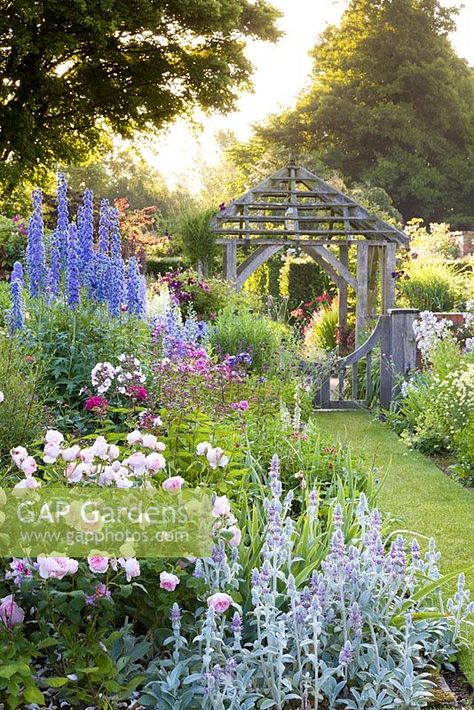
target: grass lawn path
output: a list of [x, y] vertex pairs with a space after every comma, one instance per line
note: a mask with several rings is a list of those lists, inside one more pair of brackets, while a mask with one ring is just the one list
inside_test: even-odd
[[[467, 568], [474, 563], [474, 490], [465, 488], [453, 481], [425, 456], [408, 448], [388, 427], [366, 412], [357, 411], [353, 412], [317, 412], [314, 417], [323, 435], [338, 441], [348, 443], [356, 456], [361, 456], [379, 469], [383, 483], [379, 495], [379, 508], [392, 514], [400, 523], [400, 527], [435, 538], [441, 555], [442, 572], [447, 573]], [[465, 632], [471, 650], [461, 653], [460, 664], [470, 684], [474, 686], [474, 629], [470, 627]], [[474, 597], [474, 569], [466, 573], [468, 585]], [[452, 591], [454, 584], [447, 591]]]

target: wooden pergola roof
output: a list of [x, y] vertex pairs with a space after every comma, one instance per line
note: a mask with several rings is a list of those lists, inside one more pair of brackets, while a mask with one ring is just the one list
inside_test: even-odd
[[217, 243], [224, 244], [230, 240], [246, 239], [261, 245], [304, 241], [306, 245], [335, 244], [348, 244], [367, 240], [374, 244], [394, 243], [405, 246], [410, 242], [408, 236], [395, 227], [373, 215], [365, 208], [303, 167], [290, 164], [272, 175], [240, 197], [233, 201], [212, 219], [211, 228], [218, 238]]

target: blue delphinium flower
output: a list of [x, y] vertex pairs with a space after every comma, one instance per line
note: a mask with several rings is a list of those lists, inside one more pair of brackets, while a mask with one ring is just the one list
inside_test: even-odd
[[119, 315], [121, 311], [121, 308], [125, 293], [125, 265], [123, 260], [120, 255], [111, 258], [108, 277], [108, 305], [110, 314], [115, 317]]
[[24, 326], [24, 313], [23, 292], [24, 281], [22, 264], [18, 261], [14, 263], [10, 281], [11, 307], [8, 313], [7, 318], [9, 325], [9, 330], [11, 335], [17, 330], [23, 330]]
[[106, 199], [102, 199], [100, 205], [99, 224], [98, 253], [107, 255], [109, 250], [109, 230], [110, 226], [109, 219], [109, 201]]
[[122, 253], [122, 239], [120, 231], [119, 216], [118, 209], [114, 207], [109, 210], [109, 222], [111, 241], [110, 247], [111, 249], [111, 256], [116, 258], [117, 257], [121, 257]]
[[79, 273], [79, 245], [77, 227], [75, 224], [71, 224], [69, 230], [68, 248], [67, 269], [67, 298], [69, 307], [71, 310], [75, 310], [79, 303], [80, 290]]
[[80, 246], [80, 273], [81, 283], [85, 284], [88, 283], [89, 271], [93, 257], [94, 237], [93, 214], [93, 191], [87, 188], [84, 192], [82, 207], [78, 216], [79, 242]]
[[33, 210], [28, 227], [28, 244], [26, 253], [29, 283], [30, 296], [37, 297], [44, 291], [46, 284], [46, 266], [45, 262], [44, 229], [42, 207], [42, 194], [41, 190], [33, 190]]
[[51, 298], [54, 299], [59, 295], [61, 278], [61, 265], [60, 242], [58, 231], [54, 230], [51, 235], [50, 240], [50, 265], [48, 275], [48, 290]]
[[68, 255], [69, 221], [69, 215], [67, 194], [68, 188], [66, 176], [62, 173], [58, 173], [57, 180], [57, 231], [59, 244], [61, 267], [65, 268]]
[[130, 257], [128, 262], [127, 279], [127, 309], [129, 314], [143, 318], [146, 314], [146, 285], [144, 280], [139, 271], [139, 266], [136, 257]]

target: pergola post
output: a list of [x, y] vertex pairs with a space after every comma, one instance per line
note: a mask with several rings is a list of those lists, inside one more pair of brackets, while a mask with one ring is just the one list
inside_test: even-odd
[[[340, 351], [345, 350], [347, 338], [348, 327], [348, 283], [341, 277], [338, 284], [339, 297], [338, 310], [338, 322], [340, 338], [340, 342], [339, 347]], [[347, 245], [341, 245], [339, 248], [339, 261], [348, 269], [348, 263], [349, 249]]]
[[383, 248], [382, 279], [382, 313], [386, 313], [394, 306], [395, 300], [396, 265], [396, 243], [387, 243]]
[[357, 277], [358, 289], [356, 305], [356, 348], [362, 341], [364, 336], [367, 319], [368, 297], [368, 250], [369, 246], [366, 241], [357, 243]]
[[224, 271], [225, 279], [235, 286], [237, 279], [237, 242], [234, 240], [229, 240], [224, 246], [225, 249], [224, 254]]

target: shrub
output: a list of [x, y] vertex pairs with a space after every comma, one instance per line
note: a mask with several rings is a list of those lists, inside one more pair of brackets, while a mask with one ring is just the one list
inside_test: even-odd
[[207, 273], [212, 272], [214, 259], [216, 252], [215, 236], [212, 231], [210, 225], [210, 221], [215, 211], [214, 209], [198, 210], [193, 210], [182, 216], [177, 222], [175, 231], [181, 241], [184, 254], [191, 264], [195, 267], [200, 261]]
[[182, 257], [172, 256], [165, 256], [163, 257], [148, 257], [146, 263], [146, 273], [147, 277], [158, 277], [163, 276], [170, 271], [174, 271], [180, 269], [184, 266]]
[[214, 320], [218, 312], [226, 303], [229, 290], [228, 284], [216, 279], [200, 279], [194, 270], [172, 271], [164, 275], [155, 283], [151, 284], [152, 292], [159, 293], [166, 285], [172, 298], [179, 306], [184, 317], [190, 309], [200, 320]]
[[314, 312], [305, 330], [304, 339], [304, 345], [306, 353], [309, 357], [319, 350], [329, 351], [333, 351], [337, 348], [338, 310], [338, 302], [336, 298], [330, 305], [324, 304], [318, 311]]
[[299, 257], [287, 256], [280, 273], [280, 295], [284, 296], [289, 298], [289, 305], [290, 309], [298, 307], [301, 303], [312, 300], [327, 291], [331, 290], [331, 282], [325, 271], [309, 256]]
[[12, 218], [10, 218], [0, 215], [0, 278], [10, 272], [13, 266], [14, 262], [21, 258], [26, 247], [26, 226], [23, 219], [18, 215]]
[[0, 407], [0, 462], [4, 461], [10, 449], [20, 441], [28, 443], [34, 439], [38, 433], [44, 418], [43, 408], [38, 396], [38, 381], [41, 374], [40, 365], [33, 357], [27, 355], [17, 339], [11, 339], [0, 336], [0, 392], [2, 393]]
[[405, 278], [398, 281], [398, 286], [404, 302], [408, 307], [437, 312], [446, 312], [454, 310], [460, 306], [469, 296], [464, 287], [464, 276], [447, 263], [438, 260], [428, 259], [426, 260], [412, 260], [405, 266]]

